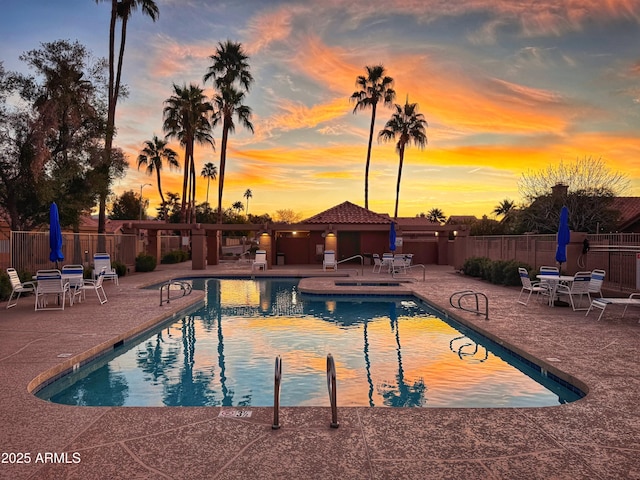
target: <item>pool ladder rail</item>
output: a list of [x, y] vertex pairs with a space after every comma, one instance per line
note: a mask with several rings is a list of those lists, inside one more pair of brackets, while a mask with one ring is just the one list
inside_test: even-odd
[[[462, 291], [454, 292], [450, 297], [449, 301], [451, 306], [458, 309], [478, 315], [484, 315], [487, 321], [489, 318], [489, 309], [487, 296], [483, 293], [470, 290], [464, 290]], [[475, 301], [475, 309], [470, 308], [462, 305], [462, 300], [468, 297], [474, 297]], [[483, 298], [484, 302], [484, 311], [480, 310], [480, 303], [479, 298]], [[456, 302], [454, 305], [454, 298]]]
[[[169, 303], [173, 299], [180, 298], [189, 295], [192, 291], [192, 287], [191, 283], [187, 281], [174, 280], [170, 280], [160, 286], [160, 307], [165, 303]], [[175, 292], [177, 291], [180, 295], [171, 296], [171, 291]], [[166, 299], [163, 295], [166, 290]]]
[[[332, 354], [327, 354], [327, 383], [329, 394], [332, 414], [330, 428], [339, 428], [337, 409], [337, 386], [335, 364]], [[282, 374], [282, 361], [280, 356], [277, 356], [275, 360], [274, 389], [274, 408], [272, 429], [276, 430], [280, 428], [279, 416], [280, 402], [280, 389]]]

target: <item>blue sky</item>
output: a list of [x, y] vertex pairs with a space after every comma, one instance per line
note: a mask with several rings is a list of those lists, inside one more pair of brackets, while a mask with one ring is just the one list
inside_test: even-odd
[[[118, 105], [116, 144], [126, 151], [132, 164], [126, 178], [114, 186], [117, 193], [151, 183], [143, 192], [157, 206], [156, 180], [135, 169], [135, 159], [144, 141], [162, 133], [162, 109], [174, 83], [202, 83], [202, 78], [219, 41], [240, 41], [248, 52], [255, 82], [246, 102], [254, 111], [255, 134], [238, 129], [229, 144], [224, 206], [243, 200], [244, 190], [251, 188], [250, 213], [271, 213], [289, 207], [306, 217], [347, 200], [364, 205], [364, 168], [370, 111], [353, 114], [349, 98], [365, 65], [383, 64], [395, 81], [396, 103], [417, 102], [428, 123], [428, 145], [423, 151], [411, 146], [405, 156], [399, 214], [407, 217], [439, 207], [446, 215], [489, 214], [505, 198], [521, 202], [517, 184], [522, 175], [561, 160], [567, 162], [586, 157], [603, 158], [610, 169], [627, 173], [631, 187], [625, 195], [640, 195], [640, 2], [636, 0], [540, 1], [448, 0], [262, 1], [209, 2], [202, 0], [156, 0], [161, 15], [156, 23], [137, 12], [129, 26], [124, 74], [131, 95]], [[109, 3], [82, 0], [9, 2], [2, 0], [0, 59], [7, 70], [24, 70], [17, 56], [46, 42], [64, 38], [82, 42], [97, 56], [107, 56]], [[373, 144], [370, 180], [370, 209], [383, 213], [393, 213], [398, 159], [393, 144]], [[196, 150], [197, 169], [207, 162], [219, 163], [219, 152], [204, 147]], [[180, 192], [181, 172], [164, 172], [163, 191]], [[377, 117], [376, 132], [383, 128], [392, 111], [381, 107]], [[205, 201], [206, 180], [198, 179], [198, 200]], [[222, 131], [213, 131], [218, 145]]]

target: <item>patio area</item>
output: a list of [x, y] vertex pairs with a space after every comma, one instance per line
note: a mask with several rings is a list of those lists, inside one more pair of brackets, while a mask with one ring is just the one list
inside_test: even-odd
[[[193, 272], [190, 263], [158, 266], [157, 271], [121, 277], [119, 285], [104, 284], [109, 301], [101, 307], [94, 298], [61, 311], [34, 311], [33, 296], [20, 299], [17, 307], [8, 310], [0, 303], [0, 479], [129, 479], [133, 478], [202, 479], [438, 479], [455, 478], [524, 479], [640, 479], [640, 425], [638, 356], [640, 352], [640, 312], [632, 309], [621, 319], [622, 309], [608, 308], [599, 322], [597, 312], [574, 311], [531, 300], [527, 307], [516, 302], [521, 287], [501, 287], [460, 275], [448, 266], [427, 266], [424, 282], [422, 269], [409, 274], [416, 280], [402, 285], [441, 309], [452, 310], [448, 301], [452, 293], [463, 290], [482, 292], [489, 298], [489, 318], [455, 310], [456, 318], [522, 355], [536, 357], [540, 363], [588, 392], [585, 398], [571, 404], [542, 408], [489, 409], [340, 407], [338, 394], [339, 429], [330, 428], [331, 413], [328, 407], [283, 407], [280, 412], [281, 429], [272, 431], [273, 409], [251, 407], [251, 418], [220, 417], [221, 407], [72, 407], [44, 402], [28, 392], [44, 380], [43, 373], [94, 353], [201, 300], [203, 293], [198, 291], [159, 307], [159, 291], [138, 288], [181, 276], [251, 275], [251, 264], [224, 264]], [[322, 267], [277, 266], [264, 272], [268, 275], [323, 275]], [[371, 267], [365, 267], [365, 276], [353, 276], [361, 270], [339, 266], [337, 274], [351, 274], [352, 278], [391, 279], [390, 275], [371, 274]]]

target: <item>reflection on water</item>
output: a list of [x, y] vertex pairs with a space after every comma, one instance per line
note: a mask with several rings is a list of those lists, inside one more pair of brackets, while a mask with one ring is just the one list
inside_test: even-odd
[[304, 297], [297, 290], [297, 282], [290, 280], [193, 280], [194, 287], [207, 291], [204, 307], [160, 329], [137, 345], [65, 378], [40, 392], [39, 396], [60, 403], [77, 405], [178, 406], [273, 406], [274, 357], [282, 357], [281, 405], [329, 406], [326, 378], [326, 355], [331, 352], [336, 362], [338, 405], [343, 406], [434, 407], [501, 407], [554, 405], [577, 399], [576, 395], [543, 378], [539, 378], [548, 388], [530, 378], [534, 372], [522, 365], [515, 367], [507, 363], [501, 350], [484, 344], [479, 336], [440, 319], [428, 308], [409, 299], [342, 298]]

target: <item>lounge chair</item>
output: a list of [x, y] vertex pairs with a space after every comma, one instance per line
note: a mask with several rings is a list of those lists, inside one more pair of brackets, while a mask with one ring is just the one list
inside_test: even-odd
[[605, 270], [595, 269], [591, 271], [591, 278], [588, 291], [589, 293], [589, 297], [591, 297], [591, 294], [597, 294], [602, 298], [602, 285], [606, 274]]
[[[69, 292], [69, 283], [64, 280], [59, 270], [39, 270], [36, 275], [37, 284], [36, 287], [35, 310], [64, 310], [67, 296]], [[48, 298], [53, 295], [57, 297], [57, 301], [54, 307], [48, 307]], [[71, 297], [70, 302], [71, 305]]]
[[589, 299], [589, 284], [591, 277], [591, 272], [583, 271], [575, 274], [570, 286], [565, 284], [559, 283], [556, 286], [555, 291], [556, 295], [568, 295], [573, 310], [587, 310], [589, 307], [581, 308], [577, 308], [574, 300], [574, 296], [579, 296], [580, 301], [585, 294]]
[[625, 305], [625, 308], [622, 314], [623, 318], [627, 310], [628, 306], [632, 305], [635, 306], [640, 306], [640, 293], [632, 293], [629, 297], [625, 298], [601, 298], [593, 299], [590, 306], [585, 315], [586, 317], [592, 309], [597, 308], [601, 310], [601, 312], [598, 318], [598, 322], [600, 320], [603, 314], [606, 307], [611, 304], [618, 305]]
[[267, 268], [267, 260], [266, 256], [267, 252], [264, 250], [257, 250], [255, 254], [255, 257], [252, 264], [252, 271], [256, 269], [260, 270], [261, 269], [266, 270]]
[[323, 265], [323, 270], [328, 270], [326, 269], [332, 268], [333, 270], [337, 270], [337, 263], [334, 250], [327, 250], [324, 252]]
[[[532, 282], [529, 275], [528, 271], [523, 267], [519, 267], [518, 270], [522, 285], [522, 287], [517, 302], [523, 305], [528, 305], [528, 301], [534, 292], [538, 295], [543, 294], [549, 295], [549, 290], [548, 285], [544, 284], [540, 282]], [[528, 297], [527, 295], [526, 301], [521, 301], [522, 295], [526, 292], [528, 292]]]
[[103, 267], [105, 267], [104, 279], [108, 279], [113, 281], [117, 286], [119, 283], [118, 276], [116, 271], [111, 265], [110, 255], [107, 253], [95, 253], [93, 258], [94, 262], [94, 268], [92, 272], [92, 279], [96, 281], [98, 276], [102, 271]]
[[78, 295], [82, 295], [82, 299], [86, 299], [86, 291], [94, 291], [96, 294], [101, 305], [107, 302], [107, 297], [103, 287], [103, 281], [105, 277], [105, 273], [106, 267], [103, 267], [103, 269], [98, 275], [97, 280], [83, 280], [83, 284], [81, 286], [77, 287]]
[[[24, 293], [34, 293], [36, 286], [34, 282], [21, 282], [16, 270], [13, 268], [7, 268], [7, 273], [9, 277], [10, 283], [12, 288], [12, 292], [8, 301], [6, 309], [16, 306], [21, 294]], [[17, 295], [14, 303], [11, 303], [13, 298], [16, 293]]]

